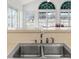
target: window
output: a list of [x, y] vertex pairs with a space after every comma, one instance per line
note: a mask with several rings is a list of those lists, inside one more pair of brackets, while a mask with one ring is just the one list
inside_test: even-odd
[[60, 18], [60, 24], [64, 27], [69, 28], [71, 26], [70, 24], [71, 12], [70, 13], [71, 6], [71, 2], [69, 1], [67, 1], [63, 3], [61, 7]]
[[32, 13], [24, 13], [24, 27], [23, 25], [24, 29], [34, 29], [34, 25], [35, 23], [34, 20], [35, 22], [34, 18], [34, 14]]
[[70, 13], [66, 12], [68, 13], [64, 12], [61, 12], [60, 16], [61, 22], [60, 20], [61, 24], [62, 24], [66, 27], [70, 27], [70, 15], [71, 17]]
[[8, 8], [8, 22], [7, 20], [8, 24], [8, 29], [16, 29], [17, 27], [17, 10], [10, 8]]
[[55, 9], [54, 3], [53, 5], [51, 2], [44, 1], [46, 2], [42, 2], [39, 7], [39, 9]]
[[48, 25], [48, 29], [54, 29], [56, 23], [56, 19], [55, 12], [48, 12], [47, 15], [47, 19]]
[[41, 3], [39, 7], [39, 10], [50, 10], [50, 9], [54, 11], [52, 12], [44, 12], [40, 11], [38, 17], [38, 22], [39, 26], [38, 27], [42, 29], [51, 29], [52, 27], [52, 30], [54, 26], [55, 27], [56, 20], [55, 17], [55, 13], [54, 12], [56, 8], [55, 8], [54, 4], [50, 2], [45, 1]]
[[[26, 29], [35, 29], [36, 28], [36, 29], [48, 29], [48, 28], [53, 28], [55, 26], [55, 21], [57, 21], [55, 20], [55, 13], [54, 12], [43, 12], [43, 11], [39, 11], [38, 14], [36, 14], [37, 15], [37, 17], [35, 16], [35, 13], [32, 13], [32, 12], [28, 12], [24, 9], [23, 13], [24, 12], [24, 23], [23, 23], [24, 25], [23, 26]], [[55, 7], [54, 4], [50, 2], [47, 2], [47, 1], [43, 2], [39, 5], [39, 10], [46, 10], [46, 9], [48, 10], [51, 9], [51, 11], [55, 11]], [[24, 7], [25, 7], [25, 6]], [[35, 17], [36, 17], [36, 18]]]
[[39, 22], [38, 22], [39, 24], [39, 28], [44, 29], [53, 29], [53, 27], [55, 27], [56, 20], [55, 17], [55, 13], [51, 12], [39, 12]]
[[38, 26], [40, 29], [44, 28], [43, 29], [47, 27], [47, 21], [46, 16], [46, 12], [39, 12], [39, 16], [38, 21], [39, 26]]
[[[71, 13], [70, 11], [71, 7], [71, 2], [69, 1], [67, 1], [61, 4], [63, 5], [59, 6], [61, 10], [57, 11], [59, 10], [56, 10], [56, 9], [55, 5], [51, 2], [43, 1], [45, 2], [43, 2], [40, 4], [36, 13], [35, 12], [34, 13], [32, 9], [32, 11], [26, 10], [26, 6], [28, 5], [24, 5], [23, 9], [24, 7], [23, 12], [23, 19], [24, 17], [23, 22], [23, 28], [26, 29], [53, 29], [51, 30], [55, 29], [58, 29], [68, 27], [70, 27], [70, 23]], [[58, 11], [58, 13], [56, 12]]]
[[61, 7], [61, 9], [71, 9], [71, 2], [69, 1], [67, 1], [63, 3]]

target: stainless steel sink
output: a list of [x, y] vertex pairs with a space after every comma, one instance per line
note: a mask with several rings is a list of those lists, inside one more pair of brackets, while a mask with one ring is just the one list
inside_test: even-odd
[[41, 57], [41, 46], [37, 45], [39, 46], [35, 45], [28, 45], [24, 46], [20, 46], [19, 48], [13, 56], [15, 58], [32, 58], [37, 57]]
[[43, 48], [44, 56], [47, 57], [70, 57], [70, 55], [69, 48], [63, 44], [51, 44], [49, 45], [44, 45]]
[[69, 48], [64, 44], [59, 43], [58, 45], [58, 43], [50, 44], [30, 44], [20, 43], [22, 44], [18, 44], [14, 49], [8, 56], [8, 59], [18, 59], [16, 58], [21, 59], [30, 59], [28, 58], [35, 59], [41, 59], [39, 58], [43, 59], [45, 58], [46, 59], [70, 59], [71, 57], [71, 52]]

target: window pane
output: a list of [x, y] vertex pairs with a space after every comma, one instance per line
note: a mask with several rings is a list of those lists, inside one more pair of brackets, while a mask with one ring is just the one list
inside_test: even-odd
[[39, 12], [39, 19], [46, 19], [46, 12]]
[[23, 25], [24, 29], [34, 29], [35, 25], [34, 27], [35, 22], [33, 21], [35, 21], [34, 18], [34, 14], [32, 13], [27, 13], [29, 12], [25, 13], [24, 14], [24, 24], [23, 22], [24, 26]]
[[61, 25], [63, 25], [65, 27], [70, 27], [70, 19], [71, 17], [70, 12], [61, 12], [60, 15], [60, 21]]
[[9, 8], [8, 9], [8, 29], [17, 28], [17, 11], [15, 9]]

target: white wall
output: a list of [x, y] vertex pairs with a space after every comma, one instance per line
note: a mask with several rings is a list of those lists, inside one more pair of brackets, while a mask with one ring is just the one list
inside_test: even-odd
[[17, 0], [8, 0], [7, 3], [8, 7], [10, 7], [16, 9], [22, 9], [22, 6], [20, 4]]

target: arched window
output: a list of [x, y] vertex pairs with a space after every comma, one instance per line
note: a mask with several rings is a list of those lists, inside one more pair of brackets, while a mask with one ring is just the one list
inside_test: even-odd
[[70, 20], [71, 18], [71, 10], [70, 12], [71, 8], [71, 1], [65, 1], [61, 6], [60, 19], [60, 25], [61, 23], [64, 27], [69, 29], [71, 26]]
[[53, 3], [45, 1], [46, 2], [42, 2], [39, 7], [39, 9], [55, 9], [55, 7]]
[[71, 1], [67, 1], [63, 3], [61, 7], [61, 9], [71, 9]]
[[[56, 9], [54, 4], [51, 2], [43, 1], [45, 2], [42, 2], [39, 6], [39, 11], [40, 9], [39, 14], [38, 20], [39, 28], [44, 29], [53, 29], [53, 28], [55, 25], [55, 9]], [[52, 10], [50, 11], [40, 11], [42, 10]]]

